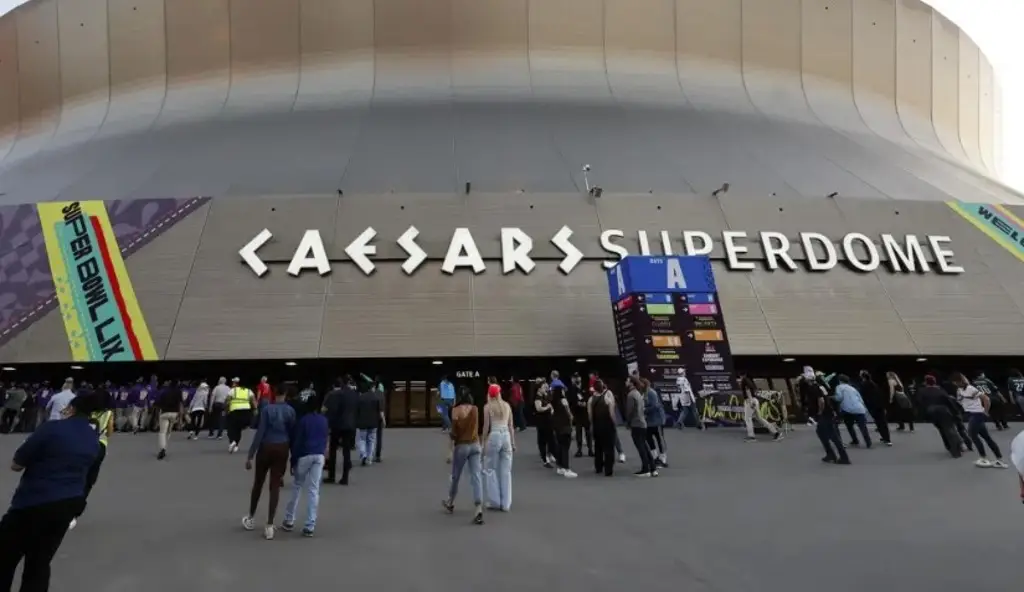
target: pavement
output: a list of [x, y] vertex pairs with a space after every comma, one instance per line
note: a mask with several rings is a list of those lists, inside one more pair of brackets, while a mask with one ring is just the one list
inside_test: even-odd
[[[276, 540], [264, 541], [261, 531], [243, 532], [239, 522], [247, 507], [252, 475], [244, 470], [244, 453], [227, 455], [225, 441], [188, 441], [175, 433], [166, 461], [155, 460], [156, 435], [115, 435], [85, 517], [66, 538], [53, 565], [53, 592], [241, 592], [362, 586], [383, 592], [623, 591], [749, 592], [1002, 591], [1011, 589], [1024, 517], [1015, 470], [975, 469], [972, 454], [955, 461], [941, 451], [937, 433], [925, 425], [915, 434], [894, 433], [895, 447], [851, 451], [853, 466], [822, 465], [820, 447], [811, 429], [801, 427], [783, 442], [745, 443], [736, 429], [669, 431], [669, 467], [656, 480], [632, 477], [637, 467], [626, 432], [621, 433], [629, 458], [612, 479], [594, 474], [589, 458], [572, 459], [581, 477], [569, 481], [538, 465], [534, 431], [519, 434], [513, 477], [513, 509], [509, 514], [488, 513], [485, 526], [470, 525], [471, 501], [465, 480], [453, 517], [439, 507], [448, 481], [443, 435], [432, 429], [398, 429], [386, 431], [383, 464], [354, 470], [350, 487], [326, 486], [321, 490], [320, 518], [314, 539], [279, 531]], [[9, 459], [22, 436], [0, 436], [0, 456]], [[5, 470], [0, 476], [0, 496], [12, 493], [18, 475]], [[1006, 451], [1019, 426], [993, 435]], [[265, 522], [266, 493], [256, 523]]]

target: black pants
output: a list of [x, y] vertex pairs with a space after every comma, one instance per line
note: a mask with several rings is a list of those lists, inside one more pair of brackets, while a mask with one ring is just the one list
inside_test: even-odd
[[991, 437], [986, 426], [987, 416], [983, 413], [968, 413], [968, 433], [977, 450], [978, 453], [981, 458], [986, 458], [986, 453], [985, 444], [987, 443], [994, 456], [998, 459], [1002, 458], [1001, 451], [995, 441]]
[[0, 522], [0, 590], [8, 591], [12, 589], [15, 571], [19, 563], [24, 562], [20, 592], [48, 592], [51, 572], [50, 564], [61, 544], [71, 520], [79, 513], [82, 502], [81, 498], [72, 498], [26, 508], [8, 510]]
[[586, 447], [589, 454], [593, 455], [593, 440], [589, 423], [586, 417], [578, 417], [574, 420], [575, 428], [575, 440], [578, 453], [582, 453], [584, 435], [585, 433]]
[[373, 457], [374, 462], [380, 462], [381, 458], [383, 442], [384, 425], [383, 421], [379, 421], [377, 429], [375, 445], [375, 449]]
[[647, 428], [646, 441], [650, 450], [655, 450], [655, 445], [658, 452], [662, 455], [666, 453], [666, 448], [664, 442], [662, 430], [662, 426], [650, 426]]
[[955, 419], [951, 412], [945, 407], [936, 406], [926, 409], [927, 418], [933, 423], [939, 433], [944, 449], [957, 459], [962, 455], [961, 448], [961, 439], [955, 427]]
[[199, 409], [191, 411], [190, 415], [191, 421], [190, 431], [194, 433], [198, 434], [202, 427], [205, 414], [205, 410]]
[[854, 445], [859, 445], [859, 440], [857, 435], [854, 430], [854, 425], [857, 426], [865, 442], [865, 445], [870, 448], [872, 443], [866, 422], [866, 416], [863, 414], [858, 414], [842, 413], [842, 419], [848, 430], [851, 440]]
[[1008, 404], [1003, 400], [992, 397], [989, 414], [997, 429], [1001, 430], [1009, 428], [1008, 423], [1006, 421], [1008, 414]]
[[905, 425], [908, 425], [910, 431], [914, 431], [914, 408], [904, 408], [898, 406], [894, 408], [894, 416], [898, 423], [897, 429], [901, 431], [905, 430]]
[[829, 418], [819, 418], [816, 423], [816, 433], [825, 451], [825, 458], [829, 460], [838, 460], [845, 463], [850, 462], [843, 443], [833, 419]]
[[351, 454], [355, 444], [355, 430], [331, 430], [329, 438], [329, 449], [326, 461], [327, 480], [332, 482], [335, 481], [338, 449], [341, 448], [342, 452], [342, 482], [347, 483], [348, 477], [352, 467]]
[[217, 437], [221, 437], [223, 435], [225, 420], [225, 405], [222, 403], [212, 403], [210, 417], [208, 421], [208, 436], [213, 437], [215, 428], [217, 431]]
[[99, 473], [107, 451], [107, 447], [101, 444], [99, 448], [99, 453], [87, 473], [84, 494], [82, 499], [77, 517], [81, 516], [84, 512], [87, 503], [87, 499], [90, 493], [98, 479]]
[[252, 415], [251, 410], [245, 409], [232, 411], [227, 414], [227, 428], [229, 441], [236, 444], [240, 444], [243, 430], [250, 424]]
[[557, 464], [560, 468], [568, 470], [570, 468], [569, 463], [572, 435], [571, 431], [567, 429], [565, 431], [557, 434], [555, 440], [557, 444]]
[[537, 436], [537, 441], [538, 451], [542, 460], [546, 463], [549, 455], [557, 459], [557, 442], [555, 441], [553, 429], [538, 424], [536, 428]]
[[12, 433], [14, 430], [18, 414], [18, 410], [14, 409], [4, 409], [3, 412], [2, 419], [0, 419], [0, 430], [4, 433]]
[[891, 442], [891, 436], [888, 423], [888, 418], [884, 408], [874, 409], [869, 411], [874, 421], [880, 437], [881, 441], [887, 443]]
[[967, 448], [969, 450], [973, 450], [973, 441], [966, 428], [964, 422], [964, 418], [960, 415], [953, 415], [952, 418], [953, 422], [953, 426], [959, 437]]
[[615, 443], [615, 436], [616, 434], [614, 425], [602, 426], [595, 425], [592, 430], [594, 439], [595, 453], [594, 459], [595, 469], [597, 473], [603, 473], [607, 476], [612, 476], [616, 460]]
[[645, 473], [649, 473], [655, 471], [655, 465], [652, 453], [647, 443], [647, 428], [630, 428], [631, 436], [641, 461], [641, 467], [640, 472]]

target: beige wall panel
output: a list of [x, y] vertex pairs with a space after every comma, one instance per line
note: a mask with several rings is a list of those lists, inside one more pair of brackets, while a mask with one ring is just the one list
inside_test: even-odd
[[13, 145], [17, 137], [19, 128], [19, 106], [17, 21], [15, 17], [10, 16], [0, 20], [0, 160], [5, 156]]
[[374, 33], [376, 52], [374, 96], [387, 100], [412, 97], [442, 99], [450, 97], [452, 84], [452, 0], [439, 0], [431, 2], [420, 0], [375, 0]]
[[840, 238], [852, 230], [834, 199], [776, 198], [769, 200], [752, 200], [748, 197], [724, 195], [718, 198], [730, 229], [747, 231], [752, 234], [761, 231], [773, 231], [785, 233], [789, 238], [798, 238], [800, 232], [819, 232], [831, 238]]
[[801, 78], [801, 0], [779, 0], [775, 2], [765, 2], [761, 0], [742, 0], [743, 17], [742, 22], [743, 76], [750, 99], [761, 112], [774, 117], [779, 117], [807, 123], [816, 123], [816, 119], [809, 109], [804, 94]]
[[896, 2], [892, 0], [859, 0], [852, 5], [853, 31], [853, 85], [855, 102], [864, 122], [871, 130], [890, 141], [905, 142], [909, 140], [900, 122], [896, 109]]
[[66, 332], [61, 315], [56, 311], [52, 311], [36, 321], [15, 338], [7, 347], [14, 346], [18, 358], [4, 359], [4, 361], [19, 362], [72, 362], [72, 355]]
[[509, 98], [530, 95], [528, 0], [452, 0], [452, 85], [456, 97], [497, 96]]
[[908, 135], [921, 146], [938, 151], [942, 151], [932, 121], [932, 9], [918, 0], [896, 0], [896, 87], [897, 111], [903, 126]]
[[374, 5], [373, 0], [301, 0], [300, 8], [301, 56], [301, 73], [299, 90], [295, 105], [295, 109], [322, 108], [364, 102], [372, 96], [374, 75]]
[[697, 108], [751, 113], [755, 112], [744, 87], [742, 68], [742, 0], [723, 0], [712, 2], [701, 0], [676, 0], [676, 39], [678, 73], [684, 94]]
[[988, 270], [988, 276], [1001, 285], [1007, 294], [1014, 302], [1019, 310], [1024, 314], [1024, 267], [1017, 258], [1006, 250], [1002, 248], [999, 252], [985, 253], [984, 265]]
[[574, 195], [500, 194], [474, 194], [467, 202], [467, 212], [476, 243], [483, 256], [500, 258], [500, 236], [502, 227], [520, 228], [534, 240], [532, 253], [534, 257], [553, 257], [561, 259], [564, 255], [549, 241], [566, 225], [574, 232], [570, 239], [573, 244], [587, 255], [600, 256], [605, 254], [598, 244], [601, 227], [595, 210], [586, 197]]
[[58, 19], [61, 81], [63, 108], [60, 123], [54, 138], [56, 146], [70, 145], [90, 138], [104, 121], [109, 105], [109, 89], [110, 79], [108, 41], [107, 0], [58, 0]]
[[260, 0], [259, 5], [244, 1], [230, 2], [231, 60], [231, 87], [224, 110], [234, 113], [258, 112], [268, 109], [290, 109], [295, 102], [298, 90], [300, 57], [299, 24], [299, 3], [295, 0]]
[[994, 110], [995, 106], [994, 91], [994, 71], [991, 63], [984, 54], [979, 54], [979, 145], [982, 162], [990, 175], [996, 175], [995, 156], [995, 127]]
[[1024, 328], [1024, 314], [983, 264], [965, 266], [966, 274], [955, 276], [878, 274], [906, 326], [922, 354], [975, 355], [996, 355], [1020, 352], [1020, 336]]
[[955, 159], [962, 161], [966, 158], [959, 137], [959, 31], [955, 24], [937, 12], [933, 12], [932, 27], [932, 118], [937, 136], [944, 150]]
[[223, 108], [230, 86], [230, 33], [228, 0], [165, 0], [167, 50], [167, 97], [159, 122], [164, 123], [219, 114]]
[[584, 266], [565, 277], [557, 268], [557, 262], [541, 262], [529, 276], [515, 274], [486, 273], [472, 278], [472, 290], [475, 336], [475, 355], [513, 356], [536, 355], [607, 355], [618, 353], [608, 298], [607, 281], [601, 266]]
[[159, 292], [143, 288], [135, 290], [136, 296], [159, 359], [166, 359], [169, 344], [181, 306], [183, 297], [183, 292], [173, 293]]
[[604, 13], [590, 0], [530, 0], [529, 11], [529, 49], [532, 87], [535, 95], [542, 98], [560, 98], [567, 96], [577, 99], [582, 95], [594, 100], [608, 99], [610, 95], [605, 65], [604, 44]]
[[877, 276], [870, 274], [860, 274], [838, 267], [826, 273], [773, 273], [758, 269], [750, 273], [750, 278], [780, 353], [794, 355], [826, 355], [830, 354], [863, 355], [876, 354], [882, 346], [889, 353], [916, 354], [916, 349]]
[[379, 264], [375, 275], [367, 277], [353, 265], [340, 265], [333, 275], [324, 315], [320, 349], [320, 357], [412, 357], [435, 356], [442, 357], [478, 355], [474, 343], [470, 272], [461, 272], [453, 276], [444, 275], [435, 267], [424, 268], [413, 276], [406, 276], [398, 262]]
[[605, 0], [605, 43], [607, 74], [613, 94], [620, 100], [679, 106], [686, 103], [680, 87], [676, 66], [675, 31], [675, 0]]
[[969, 162], [980, 170], [985, 170], [985, 165], [982, 160], [980, 140], [980, 97], [981, 93], [980, 80], [980, 52], [978, 47], [966, 33], [959, 31], [959, 133], [960, 141]]
[[[721, 207], [716, 198], [697, 196], [642, 195], [638, 196], [614, 196], [596, 200], [595, 206], [602, 230], [621, 230], [626, 236], [613, 242], [624, 247], [631, 254], [641, 254], [638, 231], [647, 231], [648, 245], [652, 254], [664, 254], [661, 232], [668, 231], [670, 238], [670, 245], [674, 254], [683, 253], [682, 232], [686, 230], [700, 230], [716, 236], [728, 227]], [[598, 255], [606, 256], [603, 250]]]
[[182, 294], [184, 292], [207, 221], [211, 205], [208, 203], [178, 221], [138, 251], [125, 259], [126, 268], [135, 290], [144, 289], [157, 292]]
[[35, 154], [44, 143], [49, 141], [58, 124], [61, 106], [61, 89], [56, 0], [42, 0], [18, 7], [13, 14], [18, 29], [17, 42], [19, 110], [21, 122], [18, 138], [4, 162], [10, 163]]
[[186, 295], [177, 318], [166, 359], [247, 359], [312, 358], [317, 356], [325, 295], [293, 293], [283, 294], [261, 294], [248, 292], [232, 294], [226, 293], [203, 296]]
[[111, 95], [109, 111], [101, 129], [103, 134], [147, 126], [158, 117], [166, 92], [166, 66], [167, 62], [164, 13], [164, 2], [153, 0], [108, 0], [108, 9]]
[[[188, 282], [187, 297], [205, 297], [252, 294], [324, 294], [329, 277], [320, 277], [315, 270], [306, 272], [299, 277], [293, 277], [286, 272], [287, 265], [307, 228], [319, 230], [326, 249], [330, 243], [337, 209], [337, 198], [299, 198], [287, 197], [267, 198], [248, 197], [244, 198], [219, 198], [212, 201], [193, 269]], [[266, 227], [275, 235], [259, 252], [260, 257], [269, 263], [277, 261], [263, 277], [257, 277], [241, 260], [238, 251]]]
[[994, 76], [993, 90], [994, 100], [993, 120], [994, 150], [994, 157], [997, 176], [1001, 177], [1003, 169], [1005, 165], [1004, 156], [1003, 131], [1003, 106], [1004, 96], [1001, 84], [997, 76]]
[[735, 355], [777, 355], [778, 351], [748, 274], [728, 271], [721, 261], [714, 261], [713, 265], [720, 303], [728, 335], [731, 352]]
[[414, 195], [385, 194], [375, 195], [343, 196], [338, 202], [337, 223], [333, 232], [333, 245], [327, 249], [331, 259], [348, 259], [343, 249], [370, 225], [378, 232], [373, 244], [377, 247], [376, 259], [404, 261], [407, 255], [395, 242], [411, 226], [415, 226], [420, 232], [416, 240], [420, 247], [425, 250], [430, 258], [439, 260], [444, 258], [454, 230], [459, 227], [472, 228], [467, 199], [463, 196], [422, 194]]
[[857, 132], [865, 130], [853, 97], [853, 81], [852, 0], [803, 0], [802, 5], [802, 47], [803, 83], [806, 96], [811, 108], [821, 121], [833, 128]]

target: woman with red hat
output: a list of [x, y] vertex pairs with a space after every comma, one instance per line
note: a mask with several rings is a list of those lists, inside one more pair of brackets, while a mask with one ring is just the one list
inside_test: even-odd
[[[511, 506], [512, 478], [511, 474], [513, 453], [515, 449], [513, 412], [510, 405], [502, 400], [500, 385], [492, 383], [488, 387], [487, 395], [488, 399], [484, 407], [483, 417], [485, 489], [489, 490], [485, 496], [489, 509], [509, 511]], [[494, 472], [494, 481], [489, 481], [490, 472]]]

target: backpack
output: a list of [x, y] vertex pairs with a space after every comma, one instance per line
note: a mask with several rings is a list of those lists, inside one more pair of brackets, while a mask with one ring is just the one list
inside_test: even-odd
[[595, 394], [591, 409], [593, 418], [593, 422], [595, 425], [602, 424], [614, 424], [611, 413], [611, 411], [605, 399], [605, 394]]

